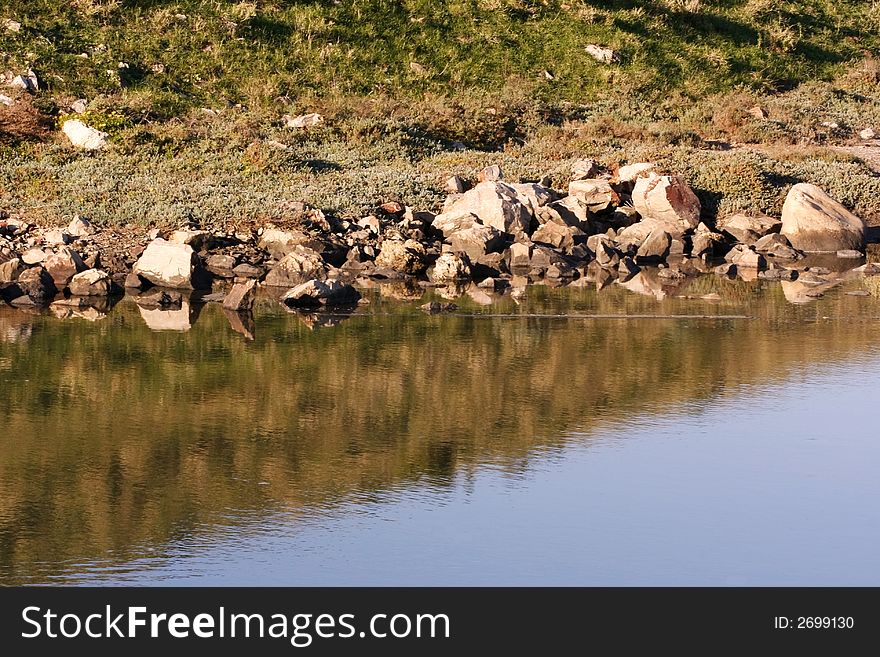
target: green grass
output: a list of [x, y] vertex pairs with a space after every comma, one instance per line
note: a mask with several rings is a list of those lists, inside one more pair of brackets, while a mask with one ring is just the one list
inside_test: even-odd
[[[497, 89], [513, 80], [527, 84], [533, 96], [546, 100], [585, 103], [597, 96], [616, 96], [623, 90], [659, 96], [678, 92], [691, 99], [739, 87], [763, 91], [785, 89], [809, 79], [832, 77], [842, 65], [880, 48], [880, 9], [871, 1], [682, 0], [587, 2], [583, 0], [455, 0], [448, 2], [422, 0], [258, 1], [253, 2], [132, 0], [2, 0], [0, 17], [19, 20], [22, 31], [0, 35], [3, 68], [19, 72], [31, 63], [52, 95], [93, 98], [97, 95], [126, 95], [155, 119], [177, 115], [188, 107], [230, 104], [273, 105], [279, 98], [295, 103], [313, 95], [384, 95], [418, 97], [428, 93], [450, 95]], [[621, 54], [620, 65], [597, 64], [583, 49], [587, 43], [608, 44]]]
[[[292, 201], [306, 201], [341, 217], [358, 217], [391, 198], [421, 209], [438, 209], [444, 195], [443, 180], [453, 173], [472, 175], [482, 166], [501, 162], [509, 179], [538, 179], [549, 172], [563, 189], [571, 161], [590, 156], [609, 166], [649, 159], [693, 182], [710, 216], [736, 210], [777, 213], [789, 185], [802, 180], [822, 185], [868, 219], [877, 223], [878, 175], [852, 158], [813, 146], [847, 146], [865, 126], [880, 131], [880, 6], [872, 1], [679, 0], [590, 2], [581, 1], [457, 0], [449, 2], [368, 0], [251, 2], [132, 0], [0, 0], [0, 18], [21, 22], [18, 34], [0, 28], [0, 71], [37, 71], [43, 89], [8, 108], [0, 105], [0, 210], [43, 223], [61, 223], [77, 212], [104, 224], [174, 224], [191, 218], [211, 225], [284, 219]], [[86, 122], [111, 134], [111, 149], [100, 153], [76, 152], [56, 130], [75, 98], [87, 98]], [[313, 111], [327, 117], [324, 126], [303, 131], [282, 128], [280, 116]], [[720, 154], [707, 146], [707, 140], [784, 145], [773, 154], [757, 149]], [[584, 50], [588, 43], [606, 44], [621, 53], [618, 64], [598, 64]], [[758, 102], [769, 111], [769, 120], [758, 120], [746, 111]]]

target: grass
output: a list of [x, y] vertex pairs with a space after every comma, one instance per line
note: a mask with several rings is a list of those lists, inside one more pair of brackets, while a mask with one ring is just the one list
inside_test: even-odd
[[[171, 224], [193, 219], [210, 225], [282, 219], [293, 201], [304, 200], [340, 216], [358, 216], [392, 197], [419, 208], [437, 208], [444, 194], [442, 181], [453, 173], [471, 174], [485, 164], [500, 162], [510, 178], [537, 179], [548, 172], [563, 186], [568, 165], [577, 158], [594, 157], [608, 166], [649, 158], [692, 181], [711, 215], [734, 209], [776, 212], [789, 185], [803, 179], [823, 185], [861, 213], [876, 215], [877, 176], [860, 162], [822, 147], [847, 145], [859, 129], [880, 126], [880, 67], [873, 58], [880, 48], [880, 8], [873, 2], [730, 0], [585, 1], [459, 0], [444, 2], [375, 0], [231, 2], [139, 0], [0, 0], [0, 18], [21, 22], [20, 32], [0, 31], [0, 69], [17, 74], [34, 68], [43, 89], [0, 110], [0, 210], [55, 224], [77, 212], [103, 223]], [[111, 134], [111, 150], [94, 154], [73, 151], [56, 129], [77, 97], [87, 99], [86, 122]], [[322, 112], [325, 125], [300, 132], [281, 127], [282, 114]], [[607, 44], [620, 54], [619, 64], [599, 64], [584, 51], [587, 43]], [[784, 147], [714, 152], [709, 140]], [[747, 110], [757, 103], [768, 111], [768, 120], [755, 119]]]
[[[25, 4], [4, 0], [0, 15], [23, 23], [20, 32], [3, 34], [2, 66], [16, 72], [32, 65], [52, 95], [89, 98], [122, 93], [141, 103], [150, 117], [171, 117], [190, 107], [241, 103], [256, 107], [283, 102], [297, 104], [314, 95], [452, 95], [499, 88], [513, 78], [529, 80], [540, 99], [581, 103], [592, 97], [629, 90], [656, 96], [672, 93], [694, 98], [739, 87], [762, 91], [786, 89], [806, 80], [831, 77], [844, 64], [880, 47], [880, 9], [870, 1], [678, 0], [587, 2], [583, 0], [455, 0], [441, 3], [425, 0], [256, 1], [252, 2], [132, 0], [34, 0]], [[584, 50], [588, 43], [606, 44], [620, 53], [620, 65], [597, 64]]]

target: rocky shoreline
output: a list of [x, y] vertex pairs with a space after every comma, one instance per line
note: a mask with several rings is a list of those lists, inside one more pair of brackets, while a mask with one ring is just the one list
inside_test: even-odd
[[[498, 165], [485, 168], [473, 182], [454, 175], [447, 183], [449, 195], [440, 213], [422, 212], [393, 201], [355, 222], [328, 217], [320, 210], [300, 203], [286, 222], [224, 232], [187, 225], [174, 229], [101, 228], [77, 216], [64, 228], [39, 227], [13, 216], [0, 217], [0, 296], [4, 302], [19, 309], [49, 309], [61, 317], [85, 308], [99, 308], [123, 294], [131, 294], [142, 309], [161, 311], [180, 307], [194, 290], [193, 302], [220, 302], [229, 313], [248, 313], [260, 288], [287, 307], [312, 313], [329, 308], [352, 308], [362, 300], [358, 288], [375, 283], [405, 281], [416, 290], [432, 286], [470, 286], [478, 295], [507, 294], [516, 299], [528, 284], [609, 286], [614, 281], [630, 289], [662, 298], [690, 278], [704, 274], [784, 282], [789, 301], [809, 301], [847, 277], [880, 274], [880, 265], [864, 262], [869, 234], [864, 222], [816, 186], [799, 182], [788, 191], [781, 217], [731, 215], [710, 223], [701, 216], [700, 201], [682, 177], [660, 174], [651, 163], [637, 163], [602, 172], [594, 161], [575, 162], [567, 190], [555, 190], [546, 179], [536, 183], [508, 183]], [[433, 302], [422, 307], [427, 313], [449, 310], [455, 306]], [[242, 318], [242, 332], [252, 334], [251, 320]]]

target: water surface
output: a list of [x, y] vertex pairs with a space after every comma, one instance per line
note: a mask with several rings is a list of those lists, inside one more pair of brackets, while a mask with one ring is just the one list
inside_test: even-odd
[[880, 303], [875, 297], [846, 294], [862, 287], [857, 279], [809, 303], [791, 304], [781, 286], [704, 277], [680, 292], [692, 298], [636, 294], [616, 284], [608, 289], [530, 287], [522, 300], [459, 295], [455, 314], [426, 316], [417, 305], [445, 293], [390, 285], [365, 293], [370, 302], [349, 316], [324, 317], [290, 314], [268, 298], [259, 301], [253, 319], [229, 317], [216, 305], [191, 305], [175, 315], [152, 316], [127, 298], [108, 312], [64, 319], [0, 308], [0, 385], [3, 391], [3, 434], [0, 438], [0, 583], [294, 584], [880, 584], [879, 442], [874, 431], [880, 378]]

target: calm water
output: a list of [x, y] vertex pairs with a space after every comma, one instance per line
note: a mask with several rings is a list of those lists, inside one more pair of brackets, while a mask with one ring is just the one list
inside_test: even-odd
[[367, 292], [370, 302], [352, 315], [326, 318], [290, 314], [269, 299], [261, 299], [252, 318], [228, 317], [217, 305], [187, 307], [176, 313], [148, 312], [126, 298], [109, 312], [62, 319], [0, 307], [0, 380], [4, 431], [0, 437], [0, 583], [274, 584], [880, 584], [880, 435], [877, 418], [880, 384], [880, 299], [848, 294], [865, 284], [857, 279], [809, 303], [781, 285], [735, 282], [705, 276], [679, 292], [694, 298], [658, 298], [657, 287], [528, 289], [525, 299], [489, 301], [478, 293], [457, 297], [458, 313], [426, 317], [417, 305], [455, 290], [427, 292], [394, 284]]

